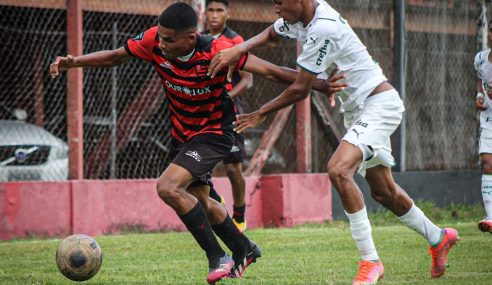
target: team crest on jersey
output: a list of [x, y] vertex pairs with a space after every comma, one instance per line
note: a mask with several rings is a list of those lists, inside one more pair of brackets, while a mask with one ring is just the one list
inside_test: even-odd
[[139, 41], [142, 40], [144, 36], [144, 32], [143, 32], [139, 34], [132, 39]]
[[208, 66], [198, 65], [196, 65], [196, 72], [198, 76], [205, 76], [207, 74], [208, 70]]
[[173, 67], [169, 61], [165, 61], [161, 63], [160, 66], [164, 68], [171, 69], [173, 69]]

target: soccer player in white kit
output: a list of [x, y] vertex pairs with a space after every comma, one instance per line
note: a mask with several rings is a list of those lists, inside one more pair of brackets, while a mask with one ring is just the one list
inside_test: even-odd
[[356, 171], [363, 175], [370, 186], [372, 197], [399, 217], [402, 223], [421, 234], [428, 242], [432, 256], [431, 277], [436, 278], [444, 274], [449, 250], [459, 239], [457, 231], [451, 228], [439, 228], [429, 220], [402, 188], [394, 182], [391, 171], [394, 160], [391, 154], [390, 136], [401, 123], [404, 107], [397, 91], [389, 84], [380, 67], [373, 60], [362, 43], [344, 18], [323, 0], [274, 0], [275, 12], [281, 17], [271, 26], [253, 38], [230, 49], [221, 51], [212, 61], [209, 73], [213, 76], [217, 71], [233, 63], [244, 53], [256, 47], [263, 46], [278, 36], [296, 39], [303, 43], [303, 50], [297, 59], [297, 64], [301, 69], [295, 82], [275, 98], [262, 106], [255, 112], [238, 116], [236, 131], [241, 132], [262, 122], [267, 114], [286, 107], [307, 97], [312, 82], [319, 74], [325, 72], [333, 63], [345, 75], [348, 86], [341, 92], [337, 93], [347, 132], [328, 163], [328, 174], [339, 194], [349, 221], [352, 235], [361, 256], [358, 272], [352, 284], [375, 284], [383, 277], [384, 269], [375, 247], [362, 193], [352, 178]]
[[[478, 228], [483, 232], [487, 232], [492, 233], [492, 56], [490, 48], [480, 52], [475, 56], [474, 65], [479, 78], [477, 85], [478, 93], [477, 91], [476, 104], [477, 108], [480, 112], [480, 131], [479, 152], [482, 170], [481, 187], [482, 196], [486, 214], [486, 217], [478, 223]], [[492, 43], [492, 20], [488, 26], [488, 42]]]

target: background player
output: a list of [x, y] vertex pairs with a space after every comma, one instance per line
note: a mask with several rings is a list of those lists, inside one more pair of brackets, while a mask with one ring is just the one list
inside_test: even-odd
[[[478, 75], [476, 103], [477, 108], [480, 112], [480, 129], [479, 152], [482, 170], [481, 189], [484, 206], [486, 214], [485, 218], [478, 223], [478, 228], [483, 232], [487, 232], [492, 233], [492, 108], [490, 108], [492, 105], [492, 54], [490, 48], [480, 52], [475, 56], [474, 65]], [[488, 23], [488, 42], [492, 44], [492, 21]]]
[[[235, 142], [230, 153], [223, 161], [227, 175], [231, 183], [233, 198], [233, 214], [232, 219], [235, 225], [243, 232], [247, 226], [245, 216], [246, 207], [245, 202], [245, 179], [243, 175], [242, 164], [245, 156], [244, 141], [244, 135], [235, 132]], [[206, 4], [205, 17], [207, 26], [207, 30], [202, 33], [204, 34], [230, 42], [234, 45], [244, 42], [243, 38], [238, 34], [227, 26], [227, 21], [229, 17], [229, 0], [207, 0]], [[253, 86], [253, 77], [251, 73], [240, 71], [235, 71], [232, 77], [232, 81], [226, 85], [229, 94], [235, 105], [236, 114], [242, 113], [242, 108], [239, 96]], [[225, 205], [224, 198], [217, 193], [214, 188], [210, 188], [210, 196]]]
[[372, 230], [368, 217], [362, 193], [353, 179], [356, 170], [363, 175], [370, 186], [372, 197], [399, 217], [400, 221], [423, 236], [428, 242], [432, 256], [431, 277], [436, 278], [444, 275], [449, 249], [459, 240], [457, 231], [451, 228], [441, 229], [431, 222], [413, 202], [404, 190], [394, 182], [391, 171], [394, 160], [391, 154], [390, 136], [401, 122], [404, 108], [397, 92], [387, 81], [379, 65], [375, 63], [365, 47], [346, 21], [328, 4], [322, 0], [274, 0], [275, 11], [281, 18], [261, 33], [245, 42], [230, 49], [219, 52], [212, 61], [210, 71], [212, 77], [219, 70], [235, 61], [244, 53], [254, 48], [265, 45], [272, 40], [280, 36], [294, 38], [303, 43], [303, 51], [297, 59], [297, 63], [301, 70], [295, 82], [277, 97], [260, 107], [258, 111], [238, 116], [237, 131], [241, 132], [262, 122], [267, 114], [284, 108], [307, 97], [311, 84], [318, 74], [324, 72], [334, 63], [346, 75], [348, 87], [338, 94], [347, 132], [328, 163], [328, 173], [331, 181], [338, 191], [350, 224], [352, 235], [361, 256], [358, 272], [352, 284], [374, 284], [383, 277], [384, 267], [380, 260], [372, 238]]

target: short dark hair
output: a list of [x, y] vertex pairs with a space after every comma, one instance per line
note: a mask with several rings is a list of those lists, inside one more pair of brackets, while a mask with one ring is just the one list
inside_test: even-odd
[[215, 2], [221, 3], [225, 5], [227, 8], [229, 5], [229, 1], [227, 0], [208, 0], [206, 1], [206, 5], [207, 7], [210, 3]]
[[172, 29], [179, 33], [179, 32], [183, 32], [193, 28], [196, 29], [197, 27], [198, 19], [197, 15], [195, 11], [191, 6], [187, 4], [182, 2], [178, 2], [171, 5], [164, 10], [159, 17], [158, 24], [166, 28]]

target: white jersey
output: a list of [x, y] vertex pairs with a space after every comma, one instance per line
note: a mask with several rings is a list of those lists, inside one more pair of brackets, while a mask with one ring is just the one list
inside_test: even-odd
[[[478, 76], [482, 82], [482, 86], [485, 93], [492, 88], [492, 63], [488, 59], [489, 54], [492, 49], [488, 49], [478, 53], [475, 57], [474, 64], [475, 68], [477, 72]], [[485, 106], [488, 108], [484, 111], [480, 111], [480, 125], [481, 129], [486, 129], [492, 131], [492, 101], [486, 94], [484, 97]]]
[[296, 39], [303, 43], [303, 50], [297, 61], [297, 65], [309, 72], [316, 74], [324, 73], [332, 64], [336, 64], [340, 71], [345, 73], [348, 86], [343, 92], [336, 93], [341, 103], [341, 112], [350, 111], [363, 106], [365, 100], [375, 87], [387, 80], [378, 64], [374, 62], [367, 50], [345, 19], [341, 17], [339, 13], [323, 0], [316, 0], [319, 4], [316, 8], [314, 19], [305, 27], [300, 23], [291, 24], [286, 22], [281, 18], [274, 23], [274, 31], [281, 36]]

